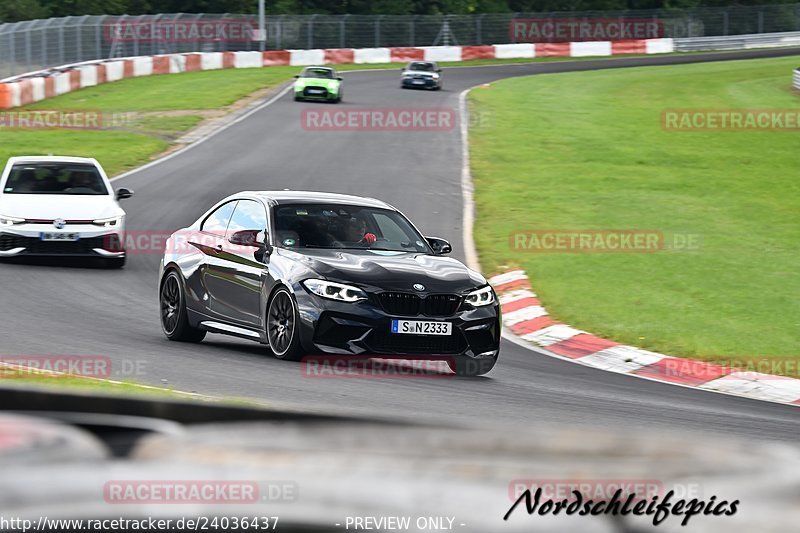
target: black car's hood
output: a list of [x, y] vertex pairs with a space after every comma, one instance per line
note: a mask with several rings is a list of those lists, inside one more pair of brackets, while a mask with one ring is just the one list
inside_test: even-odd
[[304, 250], [303, 254], [298, 254], [294, 257], [325, 279], [358, 285], [367, 288], [414, 292], [414, 284], [423, 284], [425, 293], [461, 293], [486, 284], [485, 278], [455, 259], [412, 252], [389, 252], [365, 250]]

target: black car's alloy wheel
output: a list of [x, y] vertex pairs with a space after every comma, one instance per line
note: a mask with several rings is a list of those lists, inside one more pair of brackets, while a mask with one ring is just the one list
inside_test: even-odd
[[171, 270], [163, 280], [160, 293], [160, 312], [162, 329], [169, 340], [189, 342], [200, 342], [205, 336], [207, 331], [192, 327], [188, 322], [183, 283], [177, 272]]
[[276, 358], [287, 360], [297, 360], [302, 356], [297, 331], [297, 316], [294, 301], [286, 289], [282, 288], [277, 290], [270, 301], [267, 314], [267, 336], [270, 348]]

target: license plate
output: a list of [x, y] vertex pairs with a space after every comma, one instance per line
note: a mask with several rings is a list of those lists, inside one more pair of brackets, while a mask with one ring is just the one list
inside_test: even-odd
[[430, 321], [394, 320], [392, 320], [391, 327], [391, 332], [397, 334], [428, 335], [440, 335], [444, 336], [451, 335], [452, 331], [452, 325], [450, 322]]
[[80, 235], [76, 233], [61, 233], [43, 232], [39, 234], [42, 241], [76, 241], [80, 239]]
[[321, 89], [310, 89], [309, 88], [308, 93], [313, 94], [321, 94], [325, 93], [325, 90]]
[[423, 80], [413, 80], [412, 84], [423, 85], [425, 84], [425, 81]]

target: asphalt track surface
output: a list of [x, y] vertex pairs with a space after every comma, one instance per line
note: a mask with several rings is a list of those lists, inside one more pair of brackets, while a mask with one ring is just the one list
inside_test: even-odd
[[[299, 364], [275, 360], [262, 345], [213, 334], [197, 345], [168, 342], [159, 329], [157, 307], [157, 253], [132, 255], [125, 270], [109, 271], [77, 265], [67, 267], [36, 263], [0, 263], [0, 356], [71, 354], [109, 356], [116, 372], [135, 361], [141, 372], [128, 377], [144, 383], [215, 395], [258, 398], [277, 406], [292, 406], [318, 411], [406, 418], [428, 422], [485, 427], [529, 427], [551, 423], [633, 430], [681, 430], [793, 441], [800, 435], [800, 411], [793, 407], [688, 389], [606, 372], [548, 357], [503, 340], [500, 363], [484, 378], [360, 379], [312, 379], [302, 376]], [[313, 132], [301, 128], [302, 109], [333, 109], [325, 104], [295, 103], [288, 94], [198, 146], [114, 184], [134, 188], [137, 196], [125, 202], [129, 230], [171, 231], [189, 224], [220, 198], [240, 190], [292, 188], [358, 194], [385, 199], [408, 214], [424, 233], [451, 239], [456, 257], [463, 258], [462, 232], [461, 147], [458, 128], [441, 132]], [[400, 90], [399, 70], [346, 73], [343, 109], [359, 107], [439, 107], [457, 110], [459, 93], [466, 88], [507, 77], [584, 70], [798, 54], [799, 50], [770, 50], [753, 52], [575, 61], [445, 69], [445, 90], [438, 92]]]

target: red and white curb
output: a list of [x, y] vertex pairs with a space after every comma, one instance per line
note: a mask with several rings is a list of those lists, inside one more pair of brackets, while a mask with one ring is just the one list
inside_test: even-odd
[[516, 270], [492, 277], [488, 280], [497, 293], [501, 306], [504, 329], [519, 340], [536, 346], [549, 355], [608, 371], [632, 375], [653, 380], [773, 402], [800, 405], [800, 379], [748, 371], [738, 371], [734, 368], [683, 358], [673, 357], [624, 345], [601, 338], [559, 322], [549, 315], [531, 288], [528, 278], [524, 271]]
[[273, 66], [302, 66], [326, 64], [356, 64], [401, 63], [417, 60], [461, 62], [483, 59], [502, 59], [552, 57], [579, 57], [669, 53], [675, 51], [672, 38], [635, 40], [563, 43], [526, 43], [472, 46], [447, 46], [341, 49], [282, 50], [264, 51], [185, 53], [90, 61], [57, 67], [0, 80], [0, 109], [11, 109], [84, 88], [134, 77], [236, 68], [259, 68]]

